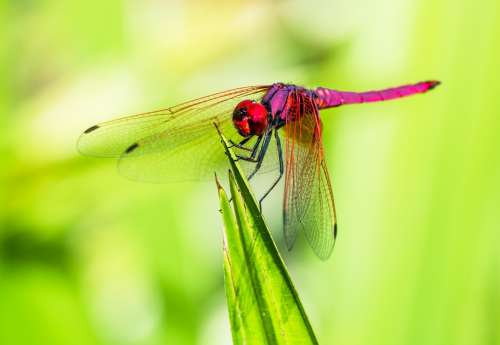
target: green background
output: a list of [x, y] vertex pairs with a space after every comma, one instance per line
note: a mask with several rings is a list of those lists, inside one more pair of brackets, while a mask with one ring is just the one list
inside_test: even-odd
[[285, 252], [281, 232], [281, 196], [279, 190], [264, 204], [266, 215], [321, 344], [400, 344], [500, 344], [500, 80], [500, 3], [496, 0], [449, 0], [193, 1], [169, 0], [51, 1], [17, 0], [0, 2], [0, 76], [0, 174], [2, 189], [0, 196], [0, 344], [230, 344], [230, 335], [223, 288], [221, 223], [214, 183], [156, 185], [131, 182], [118, 175], [113, 161], [79, 157], [74, 145], [81, 131], [94, 123], [120, 115], [159, 108], [228, 88], [279, 81], [357, 91], [439, 78], [444, 84], [429, 94], [391, 102], [338, 108], [322, 112], [327, 158], [333, 180], [340, 225], [337, 245], [329, 261], [320, 262], [301, 238], [293, 252]]

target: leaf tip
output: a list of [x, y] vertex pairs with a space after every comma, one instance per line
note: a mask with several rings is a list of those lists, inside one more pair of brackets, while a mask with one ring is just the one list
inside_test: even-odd
[[214, 172], [214, 177], [215, 181], [218, 191], [220, 191], [224, 188], [221, 187], [223, 186], [221, 185], [216, 172]]

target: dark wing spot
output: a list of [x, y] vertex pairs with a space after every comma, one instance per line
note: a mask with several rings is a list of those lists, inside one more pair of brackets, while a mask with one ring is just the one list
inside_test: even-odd
[[84, 131], [85, 134], [89, 133], [101, 127], [97, 126], [99, 125], [95, 125], [91, 127], [90, 127]]
[[131, 145], [125, 150], [125, 154], [128, 154], [135, 150], [135, 149], [139, 147], [139, 144], [137, 143], [135, 143]]
[[334, 240], [337, 236], [337, 223], [335, 223], [334, 226], [333, 234], [334, 236]]

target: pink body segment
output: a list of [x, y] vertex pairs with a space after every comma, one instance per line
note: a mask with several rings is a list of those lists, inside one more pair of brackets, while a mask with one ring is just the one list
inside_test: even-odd
[[351, 104], [375, 102], [390, 100], [427, 92], [441, 83], [437, 81], [425, 81], [414, 84], [405, 85], [397, 87], [374, 91], [362, 92], [348, 92], [319, 87], [314, 91], [318, 97], [317, 100], [318, 107], [321, 109], [340, 106], [346, 104]]

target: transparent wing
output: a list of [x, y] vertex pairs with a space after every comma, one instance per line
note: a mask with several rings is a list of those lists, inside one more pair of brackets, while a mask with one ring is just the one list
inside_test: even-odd
[[[119, 157], [119, 169], [122, 174], [133, 179], [155, 182], [189, 180], [198, 180], [213, 176], [214, 171], [218, 170], [223, 163], [224, 155], [219, 139], [214, 127], [214, 123], [218, 124], [225, 135], [237, 143], [242, 139], [232, 125], [231, 114], [236, 104], [243, 99], [253, 99], [259, 101], [269, 86], [255, 86], [229, 90], [180, 104], [173, 107], [152, 112], [138, 114], [95, 125], [86, 130], [78, 140], [78, 150], [86, 155], [101, 157]], [[265, 171], [274, 169], [273, 164], [267, 164]], [[246, 163], [246, 170], [252, 170], [252, 163]], [[253, 140], [246, 145], [251, 145]]]
[[334, 246], [336, 235], [336, 221], [335, 208], [332, 189], [326, 164], [324, 160], [320, 121], [318, 111], [313, 101], [306, 95], [300, 92], [294, 92], [291, 96], [288, 121], [285, 127], [285, 154], [286, 158], [284, 204], [283, 210], [285, 239], [289, 249], [293, 247], [298, 231], [302, 231], [316, 254], [322, 259], [326, 259], [330, 256]]
[[[199, 125], [176, 128], [174, 134], [166, 133], [165, 137], [162, 133], [148, 137], [138, 142], [138, 147], [130, 152], [122, 155], [119, 160], [118, 165], [119, 172], [125, 176], [135, 180], [152, 182], [201, 180], [212, 179], [215, 171], [220, 176], [226, 176], [228, 167], [226, 156], [213, 122], [207, 122]], [[231, 119], [216, 123], [220, 130], [229, 138], [236, 142], [242, 139], [234, 128]], [[272, 171], [278, 167], [278, 160], [273, 158], [278, 153], [270, 153], [265, 158], [261, 173]], [[247, 175], [255, 168], [255, 163], [241, 160], [239, 162]], [[239, 154], [248, 156], [250, 152], [238, 150]], [[257, 138], [253, 138], [246, 146], [251, 147]]]
[[[252, 96], [258, 98], [269, 86], [254, 86], [230, 90], [214, 94], [180, 104], [173, 107], [124, 117], [95, 125], [87, 129], [80, 137], [78, 143], [78, 149], [82, 154], [99, 157], [119, 157], [132, 145], [142, 139], [188, 124], [195, 126], [211, 120], [223, 117], [238, 99]], [[235, 102], [227, 102], [233, 100]]]

